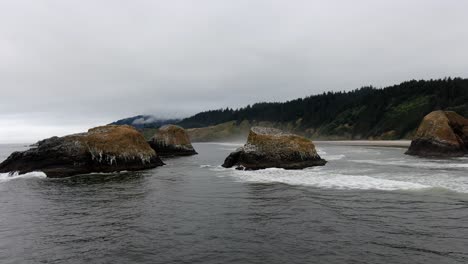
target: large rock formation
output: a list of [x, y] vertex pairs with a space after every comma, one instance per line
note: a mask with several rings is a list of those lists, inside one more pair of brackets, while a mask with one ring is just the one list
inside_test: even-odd
[[164, 164], [160, 159], [156, 153], [148, 144], [140, 133], [132, 127], [127, 125], [121, 126], [109, 125], [94, 128], [85, 133], [75, 134], [62, 137], [53, 137], [38, 142], [36, 147], [30, 149], [22, 152], [13, 152], [5, 161], [0, 164], [0, 172], [14, 172], [25, 173], [33, 171], [42, 171], [49, 177], [63, 177], [94, 172], [110, 172], [126, 170], [132, 171], [157, 167]]
[[185, 156], [197, 154], [193, 147], [191, 143], [188, 135], [182, 127], [174, 125], [165, 125], [158, 129], [157, 133], [148, 141], [149, 145], [161, 156]]
[[420, 125], [416, 133], [406, 154], [422, 156], [462, 156], [468, 153], [468, 120], [454, 112], [450, 111], [442, 111], [434, 111], [425, 116]]
[[252, 127], [245, 145], [229, 155], [222, 166], [227, 168], [235, 166], [239, 169], [255, 170], [259, 169], [272, 168], [270, 167], [289, 169], [301, 169], [313, 166], [323, 166], [327, 162], [317, 154], [314, 144], [309, 139], [282, 131], [278, 129], [261, 127]]

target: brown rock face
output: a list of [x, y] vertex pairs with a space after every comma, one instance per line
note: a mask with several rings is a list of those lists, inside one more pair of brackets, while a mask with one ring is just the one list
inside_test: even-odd
[[316, 152], [314, 144], [309, 139], [292, 134], [286, 133], [278, 129], [261, 127], [252, 127], [249, 134], [247, 142], [245, 145], [229, 155], [222, 166], [227, 168], [235, 166], [239, 169], [243, 169], [254, 170], [274, 167], [288, 169], [301, 169], [313, 166], [322, 166], [327, 163]]
[[450, 111], [433, 111], [424, 117], [416, 133], [406, 154], [422, 156], [462, 156], [468, 153], [468, 120], [454, 112]]
[[157, 155], [155, 151], [149, 146], [142, 135], [132, 127], [128, 126], [121, 126], [109, 125], [94, 128], [85, 133], [75, 134], [62, 137], [54, 137], [38, 142], [36, 147], [30, 149], [22, 152], [13, 152], [5, 161], [0, 164], [0, 172], [14, 172], [25, 173], [33, 171], [42, 171], [49, 177], [65, 177], [80, 174], [84, 174], [92, 172], [110, 172], [126, 170], [139, 170], [157, 167], [164, 164]]
[[157, 133], [148, 142], [151, 147], [161, 156], [184, 156], [193, 155], [197, 154], [193, 147], [191, 143], [188, 135], [182, 127], [174, 125], [166, 125], [160, 128], [159, 128]]

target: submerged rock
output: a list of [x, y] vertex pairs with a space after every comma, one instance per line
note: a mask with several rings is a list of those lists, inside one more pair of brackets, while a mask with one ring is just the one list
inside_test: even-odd
[[231, 153], [225, 160], [222, 166], [227, 168], [235, 166], [239, 169], [255, 170], [268, 168], [301, 169], [308, 167], [325, 165], [326, 161], [317, 154], [315, 147], [311, 140], [300, 136], [284, 132], [278, 129], [261, 127], [252, 127], [248, 136], [247, 143], [242, 147]]
[[192, 145], [189, 137], [185, 130], [182, 127], [174, 125], [165, 125], [158, 129], [158, 132], [148, 142], [151, 147], [161, 156], [184, 156], [193, 155], [197, 154]]
[[53, 137], [38, 142], [36, 147], [30, 149], [22, 152], [13, 152], [5, 161], [0, 164], [0, 172], [19, 172], [21, 174], [34, 171], [42, 171], [49, 177], [63, 177], [94, 172], [110, 172], [126, 170], [132, 171], [153, 168], [164, 164], [153, 149], [151, 148], [140, 133], [132, 127], [126, 125], [122, 126], [110, 125], [90, 129], [85, 133], [75, 134], [62, 137]]
[[416, 133], [406, 154], [410, 155], [427, 156], [462, 156], [468, 153], [468, 120], [452, 111], [442, 111], [434, 111], [425, 116], [420, 125]]

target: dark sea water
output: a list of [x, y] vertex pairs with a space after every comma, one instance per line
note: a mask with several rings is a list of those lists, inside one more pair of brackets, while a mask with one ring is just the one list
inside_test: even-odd
[[[280, 263], [468, 263], [468, 158], [441, 160], [420, 159], [403, 155], [404, 149], [397, 148], [342, 146], [318, 143], [320, 154], [330, 162], [326, 166], [298, 171], [288, 171], [277, 169], [249, 172], [218, 167], [236, 144], [206, 144], [194, 144], [200, 155], [166, 160], [167, 166], [140, 172], [86, 175], [60, 179], [47, 179], [40, 173], [15, 176], [0, 174], [0, 263]], [[20, 145], [0, 145], [0, 160], [4, 159], [14, 150], [25, 149]]]

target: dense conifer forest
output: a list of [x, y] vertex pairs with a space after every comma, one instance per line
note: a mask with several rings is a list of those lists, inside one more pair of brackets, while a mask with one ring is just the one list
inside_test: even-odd
[[431, 111], [441, 109], [455, 111], [464, 116], [468, 116], [468, 79], [456, 78], [447, 78], [435, 80], [413, 80], [385, 88], [366, 87], [346, 92], [329, 92], [284, 102], [259, 103], [238, 109], [224, 109], [202, 112], [183, 120], [178, 124], [186, 128], [196, 128], [216, 125], [230, 121], [236, 121], [237, 125], [246, 120], [251, 124], [265, 121], [277, 124], [287, 124], [296, 131], [307, 131], [312, 136], [323, 137], [332, 136], [357, 139], [366, 138], [396, 139], [410, 137], [423, 117]]

